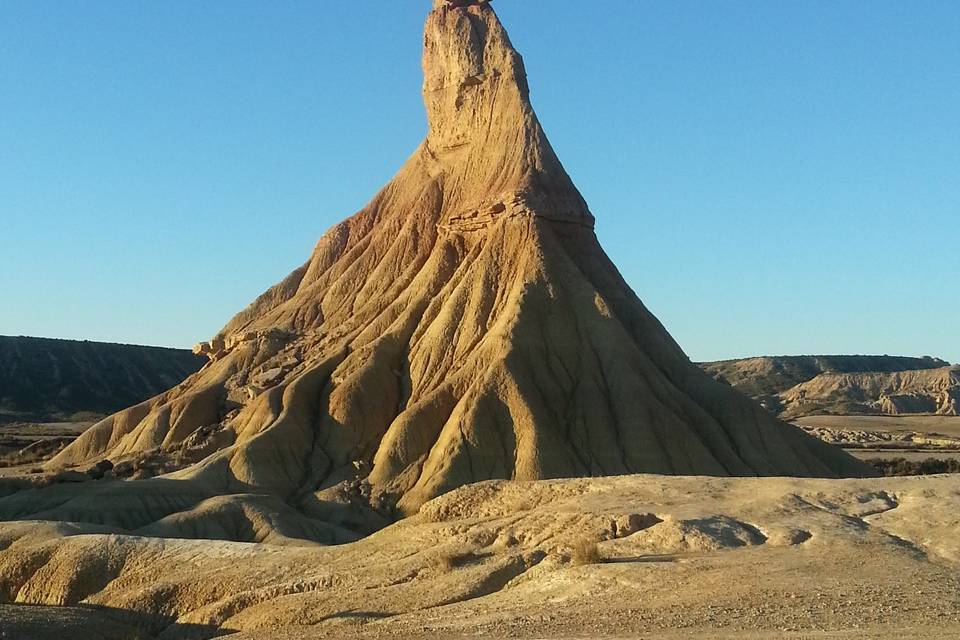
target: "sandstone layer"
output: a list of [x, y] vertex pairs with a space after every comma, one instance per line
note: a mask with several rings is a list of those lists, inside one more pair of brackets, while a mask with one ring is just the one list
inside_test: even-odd
[[532, 108], [523, 63], [488, 3], [438, 3], [426, 21], [423, 59], [428, 136], [395, 177], [364, 209], [326, 232], [308, 261], [234, 317], [216, 337], [196, 349], [211, 359], [202, 370], [168, 392], [103, 420], [55, 458], [48, 467], [87, 466], [108, 458], [115, 468], [133, 469], [149, 458], [170, 474], [140, 482], [65, 483], [23, 491], [0, 501], [0, 516], [92, 522], [124, 531], [253, 540], [272, 534], [263, 495], [301, 516], [278, 537], [338, 541], [350, 530], [366, 533], [440, 495], [465, 484], [496, 478], [524, 480], [649, 472], [665, 474], [835, 476], [870, 474], [867, 466], [786, 424], [696, 367], [627, 285], [596, 240], [595, 219], [551, 148]]

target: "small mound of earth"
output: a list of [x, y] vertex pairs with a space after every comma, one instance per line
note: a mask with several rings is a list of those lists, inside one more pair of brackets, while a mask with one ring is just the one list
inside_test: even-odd
[[191, 510], [173, 513], [135, 532], [140, 535], [164, 538], [190, 538], [264, 543], [274, 545], [313, 545], [320, 541], [330, 544], [344, 543], [356, 540], [359, 536], [351, 532], [329, 524], [308, 518], [273, 496], [235, 495], [231, 496], [217, 496], [204, 501]]
[[684, 520], [676, 520], [668, 517], [658, 524], [623, 538], [603, 543], [603, 551], [614, 556], [645, 555], [657, 555], [715, 551], [762, 545], [767, 541], [767, 536], [754, 526], [723, 515], [717, 515], [704, 518]]

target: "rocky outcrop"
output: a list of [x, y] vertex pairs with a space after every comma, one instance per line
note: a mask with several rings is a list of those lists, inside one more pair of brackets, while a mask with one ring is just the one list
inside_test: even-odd
[[179, 383], [199, 369], [205, 361], [184, 350], [129, 345], [41, 338], [0, 336], [0, 422], [9, 421], [50, 422], [105, 415], [152, 397]]
[[701, 367], [710, 374], [752, 397], [775, 395], [826, 372], [840, 373], [891, 372], [939, 368], [949, 366], [949, 362], [928, 356], [922, 357], [845, 355], [818, 355], [814, 356], [769, 356], [700, 363]]
[[[822, 356], [768, 356], [744, 359], [701, 363], [701, 367], [715, 378], [754, 398], [766, 408], [776, 414], [785, 411], [784, 398], [788, 390], [812, 380], [821, 374], [878, 374], [936, 369], [950, 366], [948, 362], [937, 358], [921, 357], [842, 355]], [[900, 402], [902, 407], [910, 406], [917, 407], [921, 406], [907, 397], [890, 403]], [[876, 404], [882, 402], [877, 395], [871, 400]], [[799, 415], [795, 409], [790, 415]], [[838, 406], [836, 411], [844, 411]]]
[[[528, 479], [652, 472], [674, 474], [832, 476], [871, 473], [847, 454], [775, 419], [762, 408], [699, 370], [634, 294], [602, 250], [593, 231], [595, 219], [555, 155], [531, 107], [524, 65], [491, 7], [486, 2], [455, 6], [439, 1], [426, 21], [423, 60], [428, 136], [395, 177], [364, 209], [326, 232], [305, 264], [234, 317], [203, 351], [213, 359], [197, 376], [153, 401], [128, 409], [95, 426], [50, 463], [51, 467], [85, 464], [107, 457], [116, 463], [152, 452], [181, 456], [182, 470], [163, 479], [193, 490], [198, 503], [174, 509], [207, 514], [196, 505], [218, 495], [263, 494], [275, 496], [303, 514], [355, 530], [374, 527], [380, 517], [413, 512], [425, 501], [462, 485], [488, 479]], [[90, 516], [90, 498], [60, 498], [49, 513], [82, 521]], [[169, 485], [147, 481], [114, 490], [133, 500]], [[183, 445], [199, 430], [217, 440], [205, 440], [202, 460], [187, 455]], [[144, 497], [143, 501], [173, 508], [165, 498]]]
[[960, 397], [960, 367], [942, 367], [944, 368], [885, 373], [823, 373], [780, 394], [783, 417], [791, 418], [820, 414], [875, 414], [898, 415], [923, 414], [957, 416]]

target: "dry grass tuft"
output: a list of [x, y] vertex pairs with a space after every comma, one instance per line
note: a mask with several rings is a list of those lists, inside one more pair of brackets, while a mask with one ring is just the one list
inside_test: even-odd
[[574, 565], [583, 565], [598, 564], [602, 562], [602, 558], [596, 540], [587, 537], [583, 537], [575, 541], [572, 545], [571, 560]]
[[445, 571], [450, 571], [463, 566], [471, 562], [476, 557], [473, 551], [461, 552], [456, 552], [448, 551], [440, 554], [437, 561], [438, 566]]

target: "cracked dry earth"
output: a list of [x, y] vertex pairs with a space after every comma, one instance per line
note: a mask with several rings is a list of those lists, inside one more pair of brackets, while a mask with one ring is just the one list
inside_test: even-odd
[[[948, 476], [854, 480], [640, 476], [530, 482], [493, 481], [465, 487], [429, 502], [416, 515], [357, 542], [339, 546], [294, 547], [212, 541], [177, 540], [90, 533], [92, 527], [50, 523], [8, 523], [0, 526], [0, 598], [20, 604], [0, 607], [6, 638], [61, 638], [72, 629], [95, 630], [104, 638], [203, 638], [236, 631], [238, 640], [295, 640], [313, 638], [899, 638], [960, 638], [960, 535], [960, 478]], [[586, 565], [573, 550], [595, 540], [599, 556]]]

